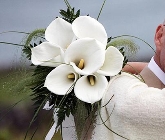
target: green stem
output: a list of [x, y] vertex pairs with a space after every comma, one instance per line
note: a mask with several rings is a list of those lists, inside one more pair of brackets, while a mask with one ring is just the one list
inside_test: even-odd
[[[74, 82], [70, 88], [68, 90], [60, 102], [56, 108], [60, 108], [60, 107], [64, 102], [67, 97], [69, 92], [72, 88], [72, 86], [73, 88], [76, 82]], [[56, 111], [55, 113], [57, 113]], [[55, 102], [55, 104], [56, 104], [56, 103]]]
[[100, 105], [98, 103], [99, 112], [98, 110], [98, 112], [101, 120], [104, 126], [113, 133], [119, 136], [119, 137], [123, 138], [127, 140], [130, 140], [121, 135], [117, 133], [108, 127], [105, 123], [101, 115], [101, 111], [100, 113], [101, 109], [102, 108], [99, 108]]
[[17, 46], [27, 47], [29, 47], [24, 45], [18, 44], [7, 42], [0, 42], [0, 44], [5, 44]]
[[106, 105], [110, 103], [110, 102], [114, 96], [113, 94], [112, 97], [110, 99], [105, 105], [101, 106], [101, 108], [105, 107]]
[[100, 16], [102, 11], [105, 4], [106, 0], [104, 0], [104, 1], [99, 12], [97, 19], [98, 20]]
[[[3, 113], [4, 114], [0, 117], [0, 121], [2, 121], [2, 120], [13, 108], [17, 105], [19, 105], [17, 104], [23, 101], [28, 98], [30, 97], [28, 96], [25, 97], [21, 99], [15, 103], [10, 107], [9, 108], [5, 114]], [[0, 111], [0, 113], [1, 113], [1, 112]]]
[[43, 100], [41, 104], [35, 113], [30, 123], [25, 135], [24, 140], [26, 140], [27, 135], [32, 124], [35, 120], [39, 112], [43, 106], [43, 105], [47, 99], [49, 97], [47, 96], [46, 95], [45, 100]]
[[68, 1], [69, 0], [64, 0], [64, 1], [66, 5], [69, 9], [72, 9]]
[[17, 31], [4, 31], [6, 32], [1, 32], [0, 34], [11, 33], [18, 33], [25, 34], [29, 34], [31, 33]]

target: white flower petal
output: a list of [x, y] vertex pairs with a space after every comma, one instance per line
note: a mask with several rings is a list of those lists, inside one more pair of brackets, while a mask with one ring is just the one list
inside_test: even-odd
[[39, 65], [50, 66], [54, 65], [52, 66], [56, 66], [63, 61], [61, 56], [62, 56], [61, 54], [63, 53], [61, 49], [60, 48], [53, 45], [48, 42], [44, 42], [39, 45], [31, 49], [32, 54], [31, 56], [31, 60], [34, 65]]
[[93, 104], [94, 103], [100, 100], [103, 96], [108, 84], [108, 82], [105, 76], [104, 76], [98, 74], [94, 75], [95, 77], [95, 84], [93, 86], [89, 83], [88, 76], [84, 76], [79, 79], [78, 80], [76, 83], [75, 88], [74, 86], [74, 91], [77, 98], [78, 98], [82, 101]]
[[[45, 81], [45, 85], [43, 85], [49, 89], [47, 90], [49, 90], [54, 93], [58, 95], [64, 95], [70, 92], [73, 87], [72, 87], [74, 83], [78, 78], [78, 74], [76, 73], [75, 72], [73, 68], [71, 67], [73, 66], [63, 64], [57, 67], [48, 74]], [[68, 76], [70, 74], [74, 74], [75, 78], [76, 79], [69, 79]]]
[[[78, 38], [84, 38], [86, 37], [93, 38], [99, 41], [105, 45], [106, 47], [107, 41], [107, 34], [105, 30], [105, 29], [102, 24], [97, 21], [96, 19], [92, 18], [89, 16], [81, 16], [77, 18], [76, 18], [72, 24], [72, 27], [73, 31]], [[104, 48], [105, 50], [105, 47]]]
[[[32, 63], [35, 65], [47, 66], [51, 67], [55, 67], [62, 63], [63, 61], [61, 57], [62, 56], [57, 56], [56, 58], [52, 59], [48, 60], [50, 61], [46, 61], [42, 62], [44, 61], [40, 61], [33, 55], [32, 54], [31, 59]], [[61, 63], [61, 61], [62, 61], [62, 62]]]
[[32, 54], [31, 56], [31, 60], [34, 65], [40, 65], [44, 62], [38, 60], [34, 55], [33, 50], [31, 50]]
[[98, 73], [106, 76], [113, 76], [117, 74], [121, 71], [123, 63], [124, 58], [123, 56], [118, 49], [112, 46], [111, 46], [107, 48], [106, 53], [104, 65], [102, 66], [100, 70], [98, 70]]
[[[76, 72], [83, 75], [87, 75], [91, 74], [95, 72], [103, 65], [105, 57], [105, 50], [102, 48], [103, 44], [98, 41], [94, 39], [88, 38], [82, 38], [84, 39], [79, 39], [71, 43], [69, 47], [67, 49], [65, 53], [64, 58], [65, 63], [72, 65]], [[78, 65], [81, 59], [85, 60], [84, 61], [84, 68], [82, 69], [78, 68]]]
[[47, 28], [45, 32], [45, 36], [46, 40], [54, 44], [59, 46], [64, 49], [66, 49], [72, 41], [75, 36], [72, 30], [72, 28], [71, 24], [61, 18], [56, 18], [55, 20], [51, 22], [49, 26]]

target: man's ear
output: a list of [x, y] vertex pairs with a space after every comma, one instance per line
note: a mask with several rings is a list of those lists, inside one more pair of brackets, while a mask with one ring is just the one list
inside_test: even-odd
[[160, 49], [162, 41], [160, 40], [162, 40], [163, 32], [163, 27], [162, 26], [164, 25], [160, 24], [157, 28], [156, 30], [155, 37], [154, 39], [155, 43], [157, 49]]

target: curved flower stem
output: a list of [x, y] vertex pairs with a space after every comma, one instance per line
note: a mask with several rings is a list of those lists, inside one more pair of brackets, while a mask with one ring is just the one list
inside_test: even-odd
[[1, 32], [0, 34], [13, 33], [14, 33], [27, 34], [31, 34], [27, 32], [15, 31], [4, 31], [6, 32]]
[[101, 120], [104, 125], [108, 130], [122, 138], [127, 139], [125, 140], [129, 140], [130, 139], [126, 138], [123, 136], [117, 133], [107, 126], [104, 121], [101, 115], [101, 111], [100, 113], [101, 109], [101, 107], [98, 112]]
[[36, 133], [38, 129], [38, 126], [33, 133], [30, 139], [31, 140], [35, 137], [34, 136]]
[[[60, 102], [56, 108], [60, 108], [62, 104], [63, 104], [65, 100], [68, 95], [68, 94], [70, 91], [74, 86], [76, 82], [76, 80], [68, 90]], [[57, 113], [57, 111], [54, 112]], [[56, 103], [55, 102], [55, 104], [56, 104]]]
[[105, 4], [106, 0], [104, 0], [104, 1], [99, 12], [97, 19], [98, 20], [100, 16], [102, 11]]
[[148, 43], [142, 39], [138, 37], [130, 35], [121, 35], [119, 36], [113, 37], [110, 39], [114, 39], [122, 37], [130, 37], [135, 38], [145, 43], [146, 44], [155, 52], [154, 48]]
[[44, 100], [42, 102], [38, 109], [36, 111], [30, 123], [25, 135], [24, 140], [26, 140], [27, 135], [31, 126], [35, 120], [39, 112], [44, 104], [48, 97], [47, 95]]
[[1, 32], [0, 35], [3, 34], [9, 33], [13, 33], [26, 34], [27, 36], [27, 38], [25, 40], [25, 45], [27, 45], [28, 46], [33, 38], [35, 37], [39, 37], [43, 39], [46, 39], [42, 36], [45, 32], [45, 29], [37, 29], [31, 32], [31, 33], [19, 31], [9, 31]]
[[110, 102], [114, 96], [114, 93], [109, 100], [105, 105], [101, 106], [101, 108], [105, 107], [106, 105], [110, 103]]
[[[0, 121], [2, 121], [2, 120], [15, 106], [18, 105], [18, 103], [22, 102], [22, 101], [24, 101], [25, 99], [30, 98], [30, 96], [27, 96], [21, 99], [15, 103], [11, 105], [11, 107], [8, 107], [7, 112], [6, 113], [2, 113], [3, 115], [0, 116]], [[1, 112], [0, 113], [1, 113]]]
[[[143, 77], [141, 76], [143, 75], [137, 74], [141, 77], [139, 77], [133, 74], [130, 75], [132, 75], [144, 83], [145, 83], [145, 81]], [[134, 67], [127, 63], [126, 65], [130, 66], [135, 72], [135, 73], [139, 73], [138, 72]], [[125, 72], [124, 70], [123, 72]], [[128, 73], [127, 71], [126, 73]], [[129, 72], [129, 74], [130, 74], [130, 73]]]
[[[33, 133], [32, 132], [32, 136], [31, 136], [30, 140], [34, 140], [33, 139], [37, 131], [40, 127], [41, 126], [37, 125]], [[45, 121], [49, 115], [50, 112], [51, 114], [50, 110], [43, 119], [43, 121]], [[49, 125], [50, 126], [52, 126], [53, 122], [53, 116], [50, 120]]]
[[7, 42], [0, 42], [0, 44], [5, 44], [17, 46], [28, 47], [30, 46], [26, 46], [24, 45], [18, 44]]
[[115, 106], [115, 104], [110, 114], [105, 121], [99, 124], [100, 123], [96, 123], [97, 125], [101, 125], [107, 122], [110, 118], [114, 110]]

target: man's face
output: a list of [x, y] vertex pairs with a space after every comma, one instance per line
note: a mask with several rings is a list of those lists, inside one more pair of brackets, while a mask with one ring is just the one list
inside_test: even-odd
[[160, 56], [160, 62], [162, 70], [165, 72], [165, 45], [164, 45], [161, 51]]
[[158, 64], [161, 69], [165, 72], [165, 22], [162, 24], [158, 25], [157, 30], [156, 28], [155, 38], [154, 42], [155, 40], [156, 49], [156, 53], [154, 57], [155, 62]]
[[160, 64], [161, 68], [165, 73], [165, 25], [162, 26], [163, 30], [161, 42], [163, 43], [161, 43], [162, 45], [161, 44], [160, 57]]

